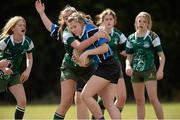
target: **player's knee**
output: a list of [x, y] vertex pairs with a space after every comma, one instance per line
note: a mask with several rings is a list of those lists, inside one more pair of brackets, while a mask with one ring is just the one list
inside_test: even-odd
[[75, 98], [75, 103], [78, 104], [79, 104], [83, 101], [81, 95], [76, 95]]
[[149, 99], [150, 103], [155, 104], [159, 102], [158, 98], [151, 98]]
[[24, 108], [25, 107], [27, 102], [26, 99], [27, 98], [22, 98], [17, 100], [17, 105]]
[[81, 96], [82, 100], [85, 102], [87, 102], [89, 100], [90, 96], [87, 94], [83, 92], [82, 91]]
[[144, 105], [145, 104], [145, 100], [143, 99], [136, 99], [136, 104], [139, 105]]
[[125, 104], [126, 100], [126, 96], [122, 96], [120, 97], [116, 100], [118, 104]]
[[64, 105], [68, 104], [71, 104], [73, 101], [73, 96], [67, 96], [69, 95], [66, 96], [62, 98], [61, 99], [61, 104], [66, 104]]

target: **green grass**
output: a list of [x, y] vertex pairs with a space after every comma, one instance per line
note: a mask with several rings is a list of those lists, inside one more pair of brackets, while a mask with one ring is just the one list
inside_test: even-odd
[[[27, 119], [52, 119], [53, 117], [53, 115], [57, 107], [57, 105], [28, 105], [26, 108], [26, 112], [24, 118]], [[162, 103], [163, 107], [165, 119], [180, 119], [180, 103]], [[15, 107], [15, 105], [0, 105], [0, 119], [13, 119], [14, 115]], [[126, 104], [122, 113], [122, 118], [125, 119], [135, 119], [136, 117], [136, 108], [135, 104]], [[152, 107], [150, 104], [146, 104], [146, 119], [156, 119], [156, 117]], [[68, 112], [66, 116], [66, 119], [76, 119], [76, 113], [75, 106], [72, 106]], [[107, 112], [105, 112], [105, 118], [109, 119]]]

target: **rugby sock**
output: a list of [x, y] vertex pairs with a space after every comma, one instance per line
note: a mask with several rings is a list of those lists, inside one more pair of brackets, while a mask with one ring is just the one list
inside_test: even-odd
[[53, 119], [56, 120], [63, 120], [65, 116], [59, 114], [55, 112], [54, 117]]
[[15, 120], [18, 120], [23, 119], [24, 114], [25, 110], [25, 108], [22, 108], [18, 106], [16, 107], [15, 116]]

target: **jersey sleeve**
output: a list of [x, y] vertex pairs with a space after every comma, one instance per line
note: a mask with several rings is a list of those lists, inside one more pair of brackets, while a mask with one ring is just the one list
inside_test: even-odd
[[130, 41], [129, 42], [129, 38], [126, 42], [126, 53], [129, 54], [133, 54], [133, 47]]
[[98, 40], [98, 44], [101, 45], [108, 42], [108, 40], [104, 38], [101, 38]]
[[59, 34], [59, 28], [61, 27], [57, 26], [59, 25], [53, 24], [52, 23], [50, 36], [54, 39], [59, 40], [60, 39], [59, 36], [60, 32]]
[[64, 31], [62, 36], [63, 40], [63, 43], [66, 44], [71, 45], [71, 44], [75, 39], [74, 35], [70, 32], [68, 31]]
[[127, 40], [127, 38], [123, 33], [120, 35], [120, 39], [119, 44], [122, 44], [126, 42]]
[[120, 35], [120, 39], [119, 44], [118, 46], [120, 51], [122, 51], [126, 49], [126, 44], [127, 38], [123, 33]]
[[28, 49], [27, 53], [31, 53], [34, 48], [34, 45], [32, 41], [31, 42]]
[[152, 39], [152, 44], [156, 52], [161, 52], [162, 50], [160, 39], [158, 36], [153, 40]]
[[3, 38], [0, 42], [0, 50], [4, 50], [5, 49], [7, 45], [5, 41], [4, 40]]

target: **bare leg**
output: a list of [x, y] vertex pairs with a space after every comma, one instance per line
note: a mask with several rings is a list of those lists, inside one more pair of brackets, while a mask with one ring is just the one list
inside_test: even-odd
[[157, 81], [153, 80], [154, 81], [147, 81], [146, 84], [145, 82], [147, 91], [149, 98], [149, 100], [153, 106], [155, 112], [158, 119], [164, 119], [163, 110], [160, 102], [157, 95]]
[[95, 118], [101, 118], [103, 115], [100, 108], [99, 103], [98, 105], [97, 101], [92, 97], [96, 94], [101, 90], [107, 85], [109, 84], [109, 81], [106, 80], [100, 77], [96, 76], [93, 75], [87, 83], [83, 89], [82, 93], [82, 97], [87, 106]]
[[102, 97], [104, 105], [108, 112], [112, 120], [113, 119], [118, 119], [122, 118], [120, 116], [120, 112], [116, 106], [114, 104], [114, 99], [116, 88], [116, 84], [109, 83], [109, 84], [100, 91], [100, 96]]
[[138, 119], [144, 119], [145, 117], [145, 99], [144, 95], [145, 89], [144, 82], [142, 83], [132, 83], [133, 87], [133, 90], [136, 102], [137, 108], [137, 115]]
[[12, 85], [14, 86], [9, 87], [10, 92], [12, 93], [15, 98], [17, 102], [17, 104], [15, 112], [15, 119], [19, 119], [17, 120], [23, 119], [24, 114], [26, 105], [26, 98], [25, 91], [23, 85], [24, 84], [15, 84], [17, 85]]
[[75, 94], [75, 102], [77, 109], [77, 118], [82, 120], [83, 119], [89, 119], [89, 111], [86, 105], [82, 99], [81, 92], [76, 91]]
[[117, 98], [115, 102], [115, 105], [121, 110], [122, 110], [126, 102], [127, 95], [126, 90], [126, 86], [124, 80], [124, 78], [120, 78], [118, 81], [117, 88], [117, 92], [116, 90], [117, 96], [116, 94]]
[[17, 106], [24, 108], [26, 107], [26, 98], [25, 91], [23, 85], [24, 84], [17, 84], [15, 85], [14, 85], [10, 87], [9, 88], [10, 92], [12, 93], [15, 98], [17, 102]]
[[59, 105], [56, 111], [56, 113], [58, 113], [60, 115], [65, 116], [66, 113], [70, 107], [72, 103], [74, 98], [74, 94], [76, 86], [76, 82], [73, 80], [65, 80], [61, 82], [61, 100]]

